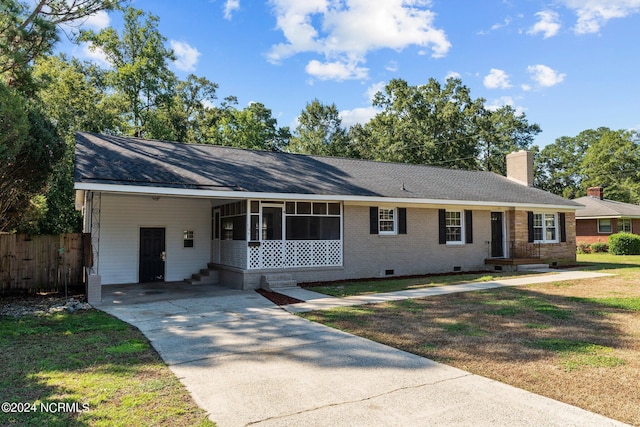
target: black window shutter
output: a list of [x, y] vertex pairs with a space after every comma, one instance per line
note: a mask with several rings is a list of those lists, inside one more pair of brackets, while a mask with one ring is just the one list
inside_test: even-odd
[[534, 216], [533, 212], [529, 211], [528, 213], [527, 211], [528, 221], [528, 242], [534, 242]]
[[398, 233], [401, 234], [407, 234], [407, 225], [406, 212], [406, 208], [398, 208]]
[[438, 217], [439, 219], [439, 244], [446, 244], [446, 218], [445, 209], [439, 209]]
[[560, 242], [565, 242], [567, 241], [566, 236], [566, 214], [564, 213], [559, 213], [560, 236]]
[[467, 244], [469, 244], [473, 243], [473, 232], [472, 215], [472, 211], [470, 210], [465, 210], [465, 239]]
[[370, 207], [370, 234], [378, 234], [378, 208], [376, 207]]

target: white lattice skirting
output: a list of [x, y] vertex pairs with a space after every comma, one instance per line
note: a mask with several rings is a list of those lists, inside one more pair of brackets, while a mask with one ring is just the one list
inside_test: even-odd
[[283, 268], [310, 267], [342, 266], [342, 240], [300, 240], [290, 241], [270, 240], [268, 241], [262, 241], [260, 247], [249, 247], [249, 269]]

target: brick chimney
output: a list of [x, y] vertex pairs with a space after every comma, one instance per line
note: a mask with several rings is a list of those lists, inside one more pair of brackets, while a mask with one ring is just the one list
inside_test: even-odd
[[520, 151], [511, 153], [506, 156], [506, 162], [507, 178], [526, 186], [533, 187], [533, 153], [522, 150], [521, 149]]
[[587, 190], [587, 195], [590, 197], [597, 198], [601, 200], [602, 200], [604, 196], [604, 192], [603, 187], [589, 187]]

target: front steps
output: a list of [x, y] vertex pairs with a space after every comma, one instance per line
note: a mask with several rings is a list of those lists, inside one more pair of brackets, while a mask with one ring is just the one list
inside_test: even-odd
[[517, 267], [517, 271], [530, 271], [541, 270], [545, 270], [549, 269], [549, 265], [540, 263], [538, 264], [526, 264], [518, 265]]
[[275, 274], [267, 274], [262, 276], [261, 283], [261, 288], [268, 291], [277, 293], [278, 289], [287, 288], [297, 287], [297, 281], [293, 278], [291, 274], [281, 273]]
[[215, 270], [214, 264], [209, 263], [206, 269], [201, 269], [199, 273], [193, 274], [191, 278], [184, 280], [188, 283], [194, 285], [202, 285], [219, 284], [219, 272]]

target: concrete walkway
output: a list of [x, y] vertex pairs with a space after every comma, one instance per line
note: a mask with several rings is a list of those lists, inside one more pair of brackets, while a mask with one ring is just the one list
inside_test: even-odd
[[287, 288], [279, 290], [278, 292], [301, 300], [306, 302], [282, 307], [292, 313], [297, 313], [341, 307], [376, 303], [456, 293], [483, 290], [504, 287], [510, 287], [541, 283], [550, 283], [571, 280], [577, 280], [609, 276], [611, 274], [585, 271], [568, 271], [558, 272], [558, 270], [546, 269], [544, 270], [531, 270], [550, 274], [529, 276], [486, 282], [474, 282], [461, 284], [423, 288], [392, 292], [344, 297], [345, 298], [332, 297], [305, 289], [297, 288]]
[[569, 405], [531, 393], [414, 355], [302, 319], [277, 307], [255, 292], [232, 291], [218, 296], [169, 300], [129, 305], [105, 304], [99, 308], [139, 328], [146, 336], [200, 405], [220, 427], [256, 425], [261, 426], [547, 426], [611, 426], [623, 424]]

